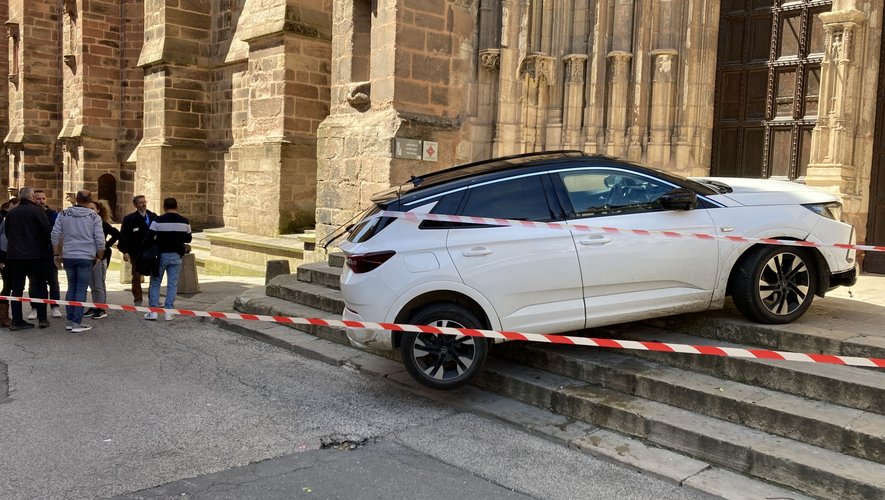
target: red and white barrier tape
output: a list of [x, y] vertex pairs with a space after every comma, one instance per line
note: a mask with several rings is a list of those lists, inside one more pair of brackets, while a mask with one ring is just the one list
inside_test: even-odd
[[508, 340], [635, 350], [680, 353], [745, 358], [778, 360], [881, 368], [885, 368], [885, 359], [819, 354], [809, 354], [759, 349], [753, 349], [611, 339], [545, 334], [539, 334], [459, 328], [425, 326], [402, 324], [361, 322], [339, 320], [199, 311], [183, 309], [171, 309], [84, 302], [0, 296], [0, 300], [6, 300], [54, 305], [76, 306], [135, 312], [171, 313], [182, 316], [241, 320], [358, 329], [380, 330], [477, 337]]
[[425, 220], [473, 224], [535, 228], [574, 230], [584, 232], [593, 232], [600, 231], [610, 234], [622, 234], [644, 236], [653, 236], [671, 238], [688, 238], [704, 240], [713, 240], [717, 239], [734, 242], [761, 243], [766, 244], [802, 247], [836, 248], [846, 250], [858, 250], [870, 252], [885, 252], [885, 246], [864, 245], [841, 243], [820, 243], [798, 240], [786, 240], [766, 238], [757, 238], [729, 235], [721, 235], [658, 230], [629, 229], [558, 222], [541, 222], [479, 217], [391, 211], [378, 211], [372, 217], [386, 217], [399, 218], [418, 222]]

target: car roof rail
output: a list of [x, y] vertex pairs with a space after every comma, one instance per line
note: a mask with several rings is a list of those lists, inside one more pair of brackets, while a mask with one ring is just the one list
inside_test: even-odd
[[517, 159], [522, 159], [540, 156], [557, 156], [564, 157], [586, 156], [581, 150], [552, 150], [546, 151], [530, 152], [500, 157], [496, 157], [460, 165], [418, 176], [411, 176], [410, 180], [416, 188], [424, 179], [468, 168], [489, 164], [509, 161]]

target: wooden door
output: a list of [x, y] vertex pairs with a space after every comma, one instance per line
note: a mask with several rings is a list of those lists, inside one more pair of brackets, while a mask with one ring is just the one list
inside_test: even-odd
[[[873, 159], [870, 189], [870, 200], [866, 244], [885, 245], [885, 73], [885, 44], [880, 49], [880, 57], [877, 100], [876, 124], [873, 149]], [[865, 272], [885, 274], [885, 253], [879, 252], [868, 252], [864, 255], [863, 268]]]

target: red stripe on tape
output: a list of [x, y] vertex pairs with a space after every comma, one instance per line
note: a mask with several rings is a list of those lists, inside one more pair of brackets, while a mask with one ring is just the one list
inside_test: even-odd
[[618, 341], [609, 339], [597, 338], [591, 338], [599, 347], [618, 348], [622, 348], [622, 345]]
[[273, 316], [274, 320], [279, 323], [286, 324], [292, 324], [294, 323], [292, 319], [288, 317], [280, 316]]
[[509, 340], [520, 341], [528, 341], [527, 337], [517, 332], [513, 332], [501, 331], [499, 333]]
[[556, 335], [544, 335], [551, 343], [560, 344], [573, 345], [576, 343], [566, 336]]
[[693, 347], [700, 353], [706, 355], [724, 356], [727, 357], [728, 353], [720, 348], [715, 346], [699, 345], [690, 346]]
[[846, 365], [845, 361], [838, 356], [823, 354], [806, 354], [815, 361], [821, 363], [835, 364], [842, 365]]
[[644, 341], [640, 343], [652, 351], [665, 352], [674, 352], [674, 349], [666, 344], [657, 342], [646, 342]]
[[774, 351], [769, 350], [755, 349], [747, 349], [751, 354], [760, 359], [768, 359], [783, 360], [784, 358], [782, 355]]

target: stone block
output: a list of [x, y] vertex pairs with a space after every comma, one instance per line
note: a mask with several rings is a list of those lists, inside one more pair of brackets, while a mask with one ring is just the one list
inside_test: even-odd
[[285, 274], [290, 274], [289, 260], [269, 260], [266, 264], [265, 284], [268, 284], [271, 280], [277, 276]]
[[188, 253], [183, 256], [182, 261], [182, 266], [178, 282], [177, 294], [194, 294], [200, 292], [196, 261], [196, 256], [192, 253]]

